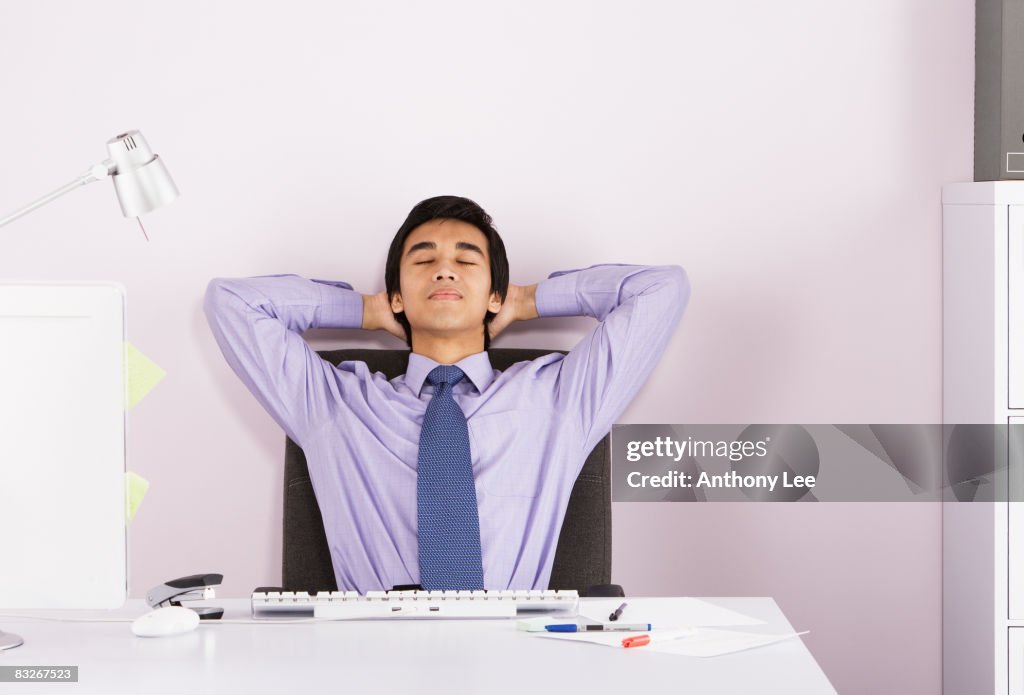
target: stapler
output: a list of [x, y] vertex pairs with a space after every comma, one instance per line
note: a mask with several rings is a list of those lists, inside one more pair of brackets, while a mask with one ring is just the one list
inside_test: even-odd
[[[181, 606], [181, 601], [203, 600], [215, 598], [214, 587], [220, 585], [224, 576], [220, 574], [198, 574], [172, 580], [153, 588], [147, 592], [146, 599], [150, 607], [155, 608], [166, 606]], [[220, 619], [223, 615], [224, 609], [219, 607], [205, 606], [185, 606], [197, 613], [202, 620]]]

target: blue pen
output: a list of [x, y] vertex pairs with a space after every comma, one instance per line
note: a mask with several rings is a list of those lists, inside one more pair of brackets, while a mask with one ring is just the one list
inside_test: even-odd
[[651, 630], [651, 626], [649, 623], [637, 624], [623, 624], [617, 623], [613, 625], [599, 623], [595, 624], [588, 624], [569, 623], [565, 624], [553, 624], [545, 626], [545, 630], [549, 632], [569, 633], [584, 632], [607, 631], [617, 631], [646, 632]]

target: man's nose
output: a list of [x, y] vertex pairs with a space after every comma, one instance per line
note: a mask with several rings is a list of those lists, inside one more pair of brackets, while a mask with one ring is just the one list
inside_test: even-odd
[[447, 279], [452, 280], [456, 280], [456, 274], [454, 268], [447, 264], [442, 264], [438, 269], [434, 276], [435, 281]]

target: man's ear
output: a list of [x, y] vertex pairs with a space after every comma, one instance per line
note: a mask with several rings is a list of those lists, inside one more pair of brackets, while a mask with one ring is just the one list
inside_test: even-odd
[[393, 313], [400, 313], [404, 311], [404, 305], [400, 293], [395, 293], [391, 298], [390, 304]]
[[498, 313], [502, 306], [502, 301], [499, 294], [497, 292], [493, 292], [490, 297], [488, 307], [488, 311], [494, 313]]

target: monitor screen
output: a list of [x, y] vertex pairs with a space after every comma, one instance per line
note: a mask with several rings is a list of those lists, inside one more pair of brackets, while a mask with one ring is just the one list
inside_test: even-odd
[[114, 608], [123, 605], [127, 592], [125, 504], [125, 290], [117, 284], [28, 284], [0, 283], [0, 608]]

